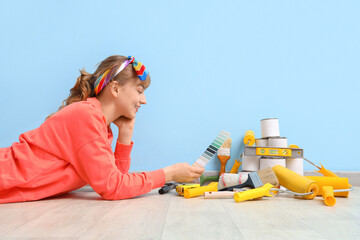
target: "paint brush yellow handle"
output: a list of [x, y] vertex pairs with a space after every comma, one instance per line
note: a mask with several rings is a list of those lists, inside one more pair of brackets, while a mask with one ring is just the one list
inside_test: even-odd
[[237, 161], [237, 160], [236, 158], [233, 166], [230, 172], [231, 173], [237, 173], [238, 171], [238, 169], [242, 163], [243, 162]]
[[270, 193], [270, 189], [275, 186], [271, 185], [273, 184], [267, 183], [261, 187], [241, 192], [236, 192], [234, 195], [234, 200], [237, 202], [239, 202], [253, 199], [265, 196], [273, 197]]

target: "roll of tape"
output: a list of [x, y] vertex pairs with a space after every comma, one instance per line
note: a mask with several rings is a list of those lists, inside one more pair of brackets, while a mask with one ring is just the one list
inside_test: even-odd
[[270, 118], [266, 119], [262, 119], [261, 122], [261, 128], [262, 138], [276, 137], [280, 137], [279, 124], [278, 119], [276, 118]]
[[268, 139], [264, 139], [262, 138], [260, 139], [256, 139], [255, 142], [255, 146], [262, 147], [267, 147], [268, 145]]
[[303, 158], [286, 158], [286, 168], [287, 168], [303, 176]]
[[268, 146], [271, 147], [287, 148], [287, 138], [285, 137], [272, 137], [268, 139]]
[[286, 166], [285, 159], [286, 158], [273, 158], [265, 157], [261, 157], [260, 160], [260, 170], [265, 169], [263, 168], [271, 167], [271, 168], [277, 165], [280, 165], [284, 167]]
[[259, 157], [257, 156], [243, 156], [242, 164], [241, 167], [242, 171], [258, 171], [260, 166], [259, 165]]

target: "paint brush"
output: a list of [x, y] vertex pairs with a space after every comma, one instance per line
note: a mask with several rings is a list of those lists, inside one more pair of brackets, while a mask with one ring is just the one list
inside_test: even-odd
[[219, 159], [221, 164], [221, 168], [220, 173], [219, 175], [223, 174], [225, 171], [226, 164], [227, 162], [230, 158], [230, 151], [232, 139], [230, 137], [226, 139], [226, 140], [223, 144], [219, 149], [217, 155]]
[[[222, 183], [225, 187], [220, 189], [219, 187], [218, 191], [233, 191], [234, 188], [245, 188], [243, 187], [257, 188], [262, 186], [267, 183], [269, 183], [275, 186], [276, 188], [279, 184], [279, 182], [274, 172], [271, 167], [269, 167], [258, 171], [249, 173], [247, 178], [243, 178], [245, 177], [243, 175], [239, 175], [239, 180], [240, 184], [236, 184], [234, 181], [229, 183], [223, 182]], [[219, 179], [219, 182], [223, 180], [224, 180], [221, 175]]]

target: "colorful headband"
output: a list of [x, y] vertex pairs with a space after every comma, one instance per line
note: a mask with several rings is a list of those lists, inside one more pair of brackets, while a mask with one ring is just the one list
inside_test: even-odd
[[106, 71], [95, 81], [94, 86], [94, 91], [97, 96], [104, 87], [116, 76], [130, 64], [132, 64], [135, 70], [138, 77], [141, 81], [145, 81], [148, 74], [148, 72], [145, 66], [140, 62], [136, 61], [134, 57], [129, 55], [128, 59], [123, 62], [120, 66], [116, 72], [115, 71], [117, 65]]

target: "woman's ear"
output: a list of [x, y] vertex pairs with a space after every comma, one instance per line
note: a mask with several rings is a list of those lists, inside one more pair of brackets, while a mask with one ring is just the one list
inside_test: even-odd
[[118, 95], [119, 91], [119, 86], [118, 82], [114, 81], [112, 82], [111, 82], [109, 87], [111, 95], [115, 96], [116, 97]]

